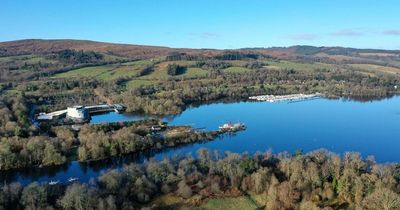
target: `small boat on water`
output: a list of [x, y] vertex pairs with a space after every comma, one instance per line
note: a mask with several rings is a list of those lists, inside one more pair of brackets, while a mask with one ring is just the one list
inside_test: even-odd
[[51, 181], [50, 180], [49, 185], [55, 185], [59, 183], [59, 181]]
[[219, 130], [222, 132], [235, 132], [237, 131], [246, 129], [246, 127], [244, 123], [226, 123], [221, 126], [219, 126]]
[[68, 182], [73, 182], [78, 180], [78, 178], [72, 177], [71, 176], [68, 180]]

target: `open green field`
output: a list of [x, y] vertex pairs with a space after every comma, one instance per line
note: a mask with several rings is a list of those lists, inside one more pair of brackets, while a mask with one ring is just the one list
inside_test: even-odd
[[52, 77], [57, 78], [61, 78], [80, 77], [99, 77], [100, 75], [105, 73], [111, 70], [117, 66], [115, 65], [103, 65], [105, 66], [86, 67], [77, 69], [62, 73], [57, 74]]
[[[174, 64], [187, 67], [187, 66], [195, 64], [195, 61], [169, 61], [165, 62], [162, 62], [154, 66], [154, 71], [149, 74], [140, 78], [147, 79], [166, 79], [170, 77], [167, 72], [167, 68], [169, 64]], [[207, 72], [201, 71], [200, 70], [202, 69], [196, 68], [191, 68], [189, 67], [184, 74], [178, 75], [175, 77], [181, 76], [194, 77], [198, 75], [203, 75]]]
[[370, 71], [374, 72], [378, 72], [387, 73], [396, 74], [400, 73], [400, 68], [388, 67], [379, 65], [369, 64], [350, 64], [350, 66], [355, 68], [357, 69]]
[[157, 79], [166, 79], [170, 76], [167, 74], [167, 70], [163, 68], [160, 68], [156, 67], [150, 74], [140, 77], [142, 79], [152, 79], [150, 80]]
[[[151, 65], [152, 61], [148, 60], [142, 60], [140, 61], [128, 62], [124, 63], [90, 67], [86, 67], [54, 75], [55, 78], [84, 77], [94, 77], [103, 80], [112, 80], [123, 77], [132, 77], [139, 76], [139, 71]], [[327, 69], [332, 69], [336, 67], [336, 65], [319, 63], [300, 63], [289, 61], [268, 61], [268, 68], [281, 69], [292, 69], [305, 71]], [[194, 64], [194, 61], [168, 61], [166, 62], [161, 62], [154, 66], [154, 70], [147, 75], [139, 77], [140, 80], [158, 80], [166, 79], [170, 77], [167, 73], [167, 66], [172, 63], [183, 66], [189, 66]], [[204, 69], [193, 67], [188, 67], [186, 71], [183, 74], [174, 76], [176, 77], [195, 78], [208, 76], [208, 71]], [[235, 66], [229, 67], [223, 70], [226, 73], [245, 73], [252, 70], [251, 69], [239, 66], [237, 66], [245, 61], [240, 61], [238, 62], [234, 62]]]
[[198, 196], [194, 196], [188, 200], [186, 200], [178, 196], [173, 195], [169, 194], [170, 195], [162, 195], [155, 198], [151, 205], [155, 205], [161, 208], [172, 209], [178, 209], [205, 210], [230, 210], [234, 209], [247, 210], [254, 210], [259, 208], [255, 202], [251, 198], [246, 196], [236, 197], [216, 198], [202, 201], [205, 202], [199, 205], [201, 206], [193, 206], [190, 201], [197, 200]]
[[208, 72], [209, 71], [199, 68], [191, 68], [191, 67], [186, 69], [185, 73], [184, 73], [180, 75], [178, 75], [178, 77], [180, 76], [181, 77], [194, 78], [207, 76]]
[[315, 70], [330, 69], [334, 69], [335, 67], [335, 65], [322, 63], [314, 62], [316, 63], [302, 63], [298, 62], [286, 61], [280, 60], [282, 61], [268, 61], [268, 68], [281, 69], [291, 69], [304, 71]]
[[37, 57], [33, 55], [20, 55], [18, 56], [12, 56], [0, 57], [0, 62], [4, 62], [15, 61], [22, 61], [32, 59]]
[[252, 70], [250, 69], [242, 67], [234, 66], [233, 67], [229, 67], [224, 69], [223, 71], [226, 73], [244, 73]]
[[[120, 64], [113, 64], [100, 66], [88, 67], [81, 68], [62, 73], [57, 74], [52, 77], [56, 78], [84, 77], [94, 77], [98, 79], [105, 80], [111, 80], [123, 77], [138, 76], [139, 72], [151, 64], [152, 62], [148, 60], [137, 61], [124, 63]], [[148, 79], [154, 80], [155, 79], [165, 79], [169, 77], [166, 70], [167, 66], [170, 62], [164, 62], [155, 66], [154, 70], [148, 75], [140, 77], [144, 81]], [[193, 68], [189, 67], [184, 74], [178, 75], [175, 77], [181, 77], [194, 78], [203, 76], [207, 76], [208, 71], [200, 68]], [[191, 62], [177, 62], [181, 65], [189, 65]]]
[[0, 63], [4, 63], [13, 61], [22, 62], [28, 64], [36, 64], [40, 62], [44, 64], [45, 63], [55, 63], [59, 62], [59, 61], [46, 58], [41, 56], [31, 55], [21, 55], [17, 56], [14, 56], [0, 57]]
[[57, 78], [81, 77], [94, 77], [98, 79], [105, 80], [111, 80], [123, 77], [138, 76], [139, 71], [145, 68], [152, 63], [151, 61], [145, 60], [140, 60], [142, 61], [137, 61], [118, 64], [113, 64], [100, 66], [88, 67], [81, 68], [62, 73], [57, 74], [52, 77]]

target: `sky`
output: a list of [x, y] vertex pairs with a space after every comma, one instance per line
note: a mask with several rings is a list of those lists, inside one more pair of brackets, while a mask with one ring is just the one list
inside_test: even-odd
[[78, 39], [120, 43], [163, 46], [185, 48], [207, 48], [226, 49], [252, 47], [280, 47], [296, 45], [331, 46], [337, 46], [361, 48], [400, 49], [400, 0], [394, 0], [156, 0], [116, 0], [112, 1], [98, 0], [0, 0], [0, 41], [7, 41], [23, 39]]

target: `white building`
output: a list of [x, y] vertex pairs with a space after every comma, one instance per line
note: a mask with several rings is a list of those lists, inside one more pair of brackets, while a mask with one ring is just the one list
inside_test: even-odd
[[72, 107], [68, 107], [67, 110], [67, 118], [78, 119], [84, 120], [89, 118], [89, 113], [87, 109], [85, 107], [81, 106], [74, 106]]

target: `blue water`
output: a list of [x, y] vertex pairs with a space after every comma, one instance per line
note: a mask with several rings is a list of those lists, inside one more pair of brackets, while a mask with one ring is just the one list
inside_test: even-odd
[[[171, 116], [162, 118], [172, 125], [190, 125], [196, 128], [202, 128], [208, 130], [216, 130], [219, 125], [228, 122], [244, 122], [248, 129], [231, 136], [226, 135], [216, 140], [205, 143], [189, 145], [160, 152], [141, 154], [136, 154], [91, 165], [81, 164], [75, 161], [63, 166], [52, 169], [39, 169], [16, 172], [0, 177], [0, 181], [4, 180], [11, 181], [19, 181], [25, 184], [35, 180], [40, 181], [57, 180], [64, 181], [71, 177], [77, 177], [86, 182], [113, 168], [119, 168], [131, 162], [141, 162], [151, 158], [160, 159], [177, 155], [195, 154], [198, 149], [205, 148], [212, 150], [253, 153], [259, 151], [271, 150], [276, 153], [284, 151], [292, 153], [299, 149], [306, 152], [322, 148], [342, 154], [348, 151], [356, 151], [361, 153], [364, 158], [372, 154], [378, 162], [400, 162], [400, 97], [396, 97], [379, 101], [367, 102], [361, 102], [338, 100], [319, 99], [294, 103], [271, 103], [257, 102], [221, 103], [202, 106], [188, 109], [178, 116]], [[152, 117], [146, 116], [128, 115], [113, 113], [93, 116], [91, 123], [112, 122], [135, 120]]]
[[[196, 128], [204, 128], [208, 130], [216, 130], [219, 125], [228, 122], [242, 122], [246, 124], [248, 129], [233, 136], [225, 136], [222, 141], [215, 141], [204, 144], [196, 144], [159, 154], [155, 156], [168, 156], [179, 153], [184, 154], [197, 151], [198, 148], [205, 147], [214, 150], [253, 153], [257, 151], [265, 151], [270, 149], [274, 152], [280, 152], [284, 151], [293, 152], [300, 149], [306, 152], [320, 148], [324, 148], [339, 153], [350, 151], [360, 152], [363, 156], [374, 155], [378, 162], [400, 162], [400, 97], [364, 103], [352, 101], [321, 99], [291, 103], [277, 103], [245, 102], [225, 104], [224, 103], [214, 104], [189, 109], [174, 118], [163, 118], [173, 125], [190, 125]], [[92, 117], [92, 123], [127, 120], [131, 119], [135, 120], [139, 116], [127, 116], [114, 113]]]

